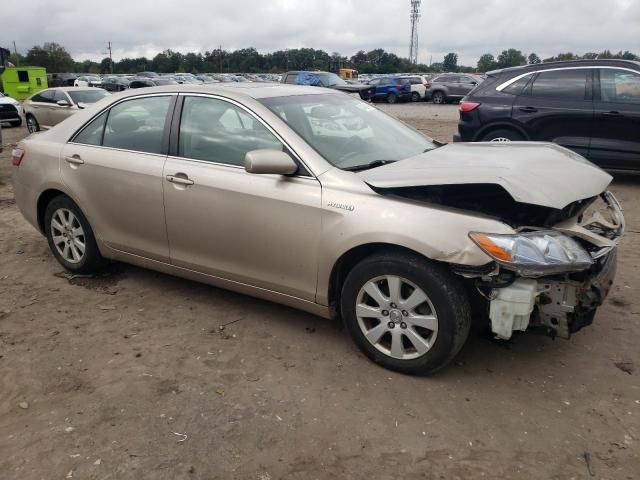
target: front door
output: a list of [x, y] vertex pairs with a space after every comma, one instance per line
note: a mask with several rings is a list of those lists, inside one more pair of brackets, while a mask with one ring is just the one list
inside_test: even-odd
[[592, 137], [589, 158], [596, 163], [606, 168], [617, 169], [638, 169], [640, 165], [640, 74], [626, 69], [598, 69], [600, 89], [596, 93], [594, 105], [595, 113], [595, 124]]
[[592, 73], [590, 68], [541, 71], [517, 98], [512, 107], [512, 119], [524, 127], [530, 140], [553, 142], [571, 149], [584, 156], [588, 155], [591, 133], [593, 126]]
[[[65, 92], [61, 90], [55, 90], [54, 103], [50, 106], [49, 117], [49, 125], [54, 126], [61, 122], [76, 112], [77, 108]], [[68, 105], [64, 106], [58, 105], [57, 102], [61, 100], [68, 101]]]
[[168, 263], [169, 259], [163, 202], [163, 187], [162, 172], [166, 157], [165, 126], [169, 121], [174, 95], [162, 95], [137, 98], [120, 102], [93, 120], [63, 148], [61, 163], [62, 179], [90, 222], [98, 238], [111, 248]]
[[167, 159], [164, 171], [164, 199], [171, 260], [175, 265], [222, 278], [310, 300], [315, 299], [317, 255], [321, 223], [321, 187], [316, 179], [308, 175], [291, 176], [250, 174], [243, 169], [245, 152], [258, 149], [272, 149], [283, 150], [284, 146], [257, 118], [238, 106], [225, 100], [203, 96], [186, 96], [182, 110], [177, 155]]

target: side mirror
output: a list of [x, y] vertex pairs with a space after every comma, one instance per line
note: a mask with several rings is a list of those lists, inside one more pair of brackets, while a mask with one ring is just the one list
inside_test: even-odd
[[66, 100], [59, 100], [56, 102], [58, 106], [65, 107], [69, 107], [70, 105], [70, 103]]
[[78, 108], [81, 109], [82, 109], [86, 108], [86, 104], [81, 102], [77, 103]]
[[245, 156], [244, 163], [245, 170], [249, 173], [258, 174], [270, 174], [289, 175], [294, 173], [299, 169], [294, 160], [286, 153], [279, 150], [271, 149], [260, 149], [247, 152]]

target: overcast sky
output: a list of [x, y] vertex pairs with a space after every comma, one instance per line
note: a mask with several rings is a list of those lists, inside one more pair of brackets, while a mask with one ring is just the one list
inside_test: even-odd
[[[24, 53], [33, 45], [51, 41], [62, 44], [77, 60], [92, 59], [100, 61], [106, 54], [106, 41], [112, 41], [114, 58], [142, 56], [151, 57], [165, 49], [202, 52], [221, 47], [227, 50], [252, 46], [263, 52], [288, 48], [311, 47], [350, 56], [361, 49], [366, 51], [380, 47], [408, 58], [409, 28], [409, 0], [221, 0], [1, 0], [0, 46], [11, 47], [15, 39], [19, 52]], [[479, 56], [487, 52], [495, 54], [508, 47], [514, 47], [528, 53], [535, 52], [542, 58], [562, 52], [582, 53], [604, 49], [633, 51], [640, 55], [640, 0], [438, 0], [423, 0], [419, 31], [419, 61], [426, 63], [440, 61], [448, 51], [458, 52], [460, 64], [475, 65]]]

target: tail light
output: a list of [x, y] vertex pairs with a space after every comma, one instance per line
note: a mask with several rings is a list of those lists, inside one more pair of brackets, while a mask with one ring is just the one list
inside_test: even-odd
[[481, 103], [476, 102], [462, 101], [460, 104], [460, 112], [465, 113], [473, 111], [481, 105]]
[[15, 166], [19, 166], [24, 157], [25, 153], [25, 150], [21, 148], [14, 148], [12, 151], [12, 164]]
[[424, 83], [425, 88], [429, 89], [430, 88], [432, 87], [432, 83], [431, 82], [428, 82]]

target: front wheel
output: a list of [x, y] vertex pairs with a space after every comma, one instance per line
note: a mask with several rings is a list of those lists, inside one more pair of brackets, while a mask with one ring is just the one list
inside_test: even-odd
[[57, 196], [49, 203], [45, 211], [45, 232], [51, 251], [62, 266], [73, 273], [87, 274], [97, 272], [104, 265], [105, 261], [101, 255], [96, 243], [94, 234], [90, 225], [80, 208], [68, 196]]
[[394, 93], [389, 93], [387, 96], [387, 101], [389, 104], [393, 104], [397, 103], [398, 99], [397, 95]]
[[412, 92], [411, 97], [411, 101], [414, 102], [418, 102], [420, 99], [420, 94], [417, 92]]
[[356, 266], [348, 275], [343, 286], [341, 298], [341, 313], [349, 332], [359, 349], [372, 360], [389, 369], [410, 374], [427, 374], [439, 370], [451, 362], [463, 345], [468, 335], [471, 322], [469, 302], [463, 286], [457, 278], [443, 266], [429, 262], [415, 254], [393, 253], [368, 257]]

